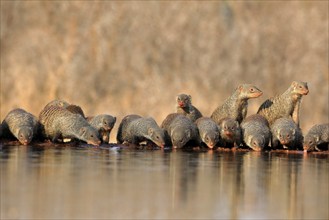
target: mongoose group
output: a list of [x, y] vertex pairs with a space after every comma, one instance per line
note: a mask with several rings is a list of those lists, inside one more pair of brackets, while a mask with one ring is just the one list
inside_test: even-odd
[[[315, 124], [304, 137], [299, 124], [301, 101], [303, 96], [307, 95], [309, 91], [306, 82], [293, 81], [287, 90], [280, 94], [267, 100], [261, 105], [256, 113], [247, 117], [248, 99], [260, 97], [264, 93], [255, 86], [250, 84], [239, 85], [227, 99], [213, 111], [210, 117], [204, 116], [192, 103], [192, 97], [187, 94], [179, 94], [176, 98], [176, 111], [167, 115], [160, 125], [151, 117], [144, 117], [134, 114], [125, 116], [120, 122], [116, 137], [117, 143], [138, 146], [143, 143], [155, 147], [184, 148], [199, 147], [213, 149], [220, 147], [233, 149], [244, 147], [257, 151], [268, 149], [279, 149], [313, 151], [328, 150], [329, 138], [329, 124]], [[38, 118], [25, 110], [18, 108], [9, 112], [0, 125], [0, 140], [2, 141], [13, 138], [18, 140], [22, 145], [29, 145], [33, 140], [42, 141], [47, 139], [52, 142], [81, 141], [97, 146], [103, 143], [110, 143], [110, 133], [116, 122], [116, 117], [108, 114], [101, 114], [94, 116], [86, 116], [81, 107], [62, 100], [52, 100], [41, 111]]]

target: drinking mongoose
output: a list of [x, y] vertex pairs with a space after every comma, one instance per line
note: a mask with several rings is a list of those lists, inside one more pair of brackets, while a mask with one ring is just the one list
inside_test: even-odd
[[257, 114], [263, 115], [268, 121], [271, 126], [276, 119], [284, 117], [291, 117], [299, 128], [299, 112], [302, 96], [308, 94], [309, 90], [306, 82], [293, 81], [290, 86], [285, 92], [281, 94], [266, 100], [259, 108]]
[[271, 147], [275, 149], [278, 148], [291, 149], [289, 150], [297, 149], [301, 149], [301, 148], [303, 144], [303, 138], [301, 130], [294, 121], [290, 118], [289, 118], [283, 117], [285, 118], [280, 118], [278, 119], [272, 124], [271, 129], [272, 136]]
[[99, 138], [99, 134], [97, 130], [88, 123], [85, 118], [83, 118], [80, 114], [76, 114], [71, 112], [64, 108], [54, 105], [43, 108], [40, 114], [39, 120], [43, 127], [45, 137], [50, 139], [52, 142], [56, 142], [60, 139], [69, 138], [73, 138], [81, 140], [86, 142], [90, 144], [98, 146], [101, 142]]
[[242, 133], [243, 139], [244, 144], [256, 151], [260, 151], [266, 147], [268, 147], [271, 138], [271, 134], [268, 121], [262, 116], [258, 114], [254, 114], [247, 117], [241, 124]]
[[311, 127], [310, 129], [305, 136], [304, 139], [303, 147], [304, 151], [311, 151], [315, 150], [319, 151], [323, 150], [319, 147], [322, 146], [329, 150], [329, 123], [324, 123], [326, 124], [317, 124]]
[[227, 147], [231, 148], [234, 147], [238, 147], [241, 145], [242, 141], [242, 135], [240, 126], [238, 122], [238, 121], [235, 120], [231, 118], [224, 118], [219, 121], [219, 136], [220, 134], [219, 145], [221, 147]]
[[177, 148], [188, 147], [188, 142], [194, 142], [198, 144], [200, 144], [200, 140], [199, 138], [197, 126], [188, 118], [184, 115], [180, 113], [170, 113], [164, 120], [161, 125], [161, 126], [165, 131], [166, 141], [166, 145], [169, 145], [173, 147], [173, 148]]
[[97, 129], [100, 135], [101, 140], [105, 143], [109, 143], [110, 139], [110, 133], [114, 126], [117, 118], [107, 114], [101, 114], [99, 115], [93, 116], [89, 116], [87, 117], [87, 121], [94, 127]]
[[165, 143], [164, 138], [164, 132], [158, 125], [154, 119], [150, 117], [142, 117], [138, 115], [132, 114], [134, 115], [128, 115], [123, 118], [119, 126], [117, 134], [117, 142], [121, 144], [125, 143], [137, 145], [144, 141], [151, 141], [155, 144], [160, 147], [164, 147]]
[[200, 138], [202, 142], [202, 143], [206, 144], [207, 147], [212, 149], [213, 148], [215, 147], [219, 140], [219, 130], [217, 125], [211, 118], [207, 117], [199, 117], [195, 122], [196, 125], [198, 129]]
[[242, 120], [247, 116], [248, 100], [251, 98], [256, 98], [262, 95], [262, 91], [260, 90], [255, 86], [250, 84], [242, 84], [236, 88], [233, 94], [225, 100], [223, 105], [217, 107], [212, 114], [211, 117], [218, 125], [221, 119], [228, 117], [232, 118], [240, 123], [242, 122]]
[[190, 95], [184, 94], [179, 94], [176, 98], [176, 104], [177, 102], [176, 111], [177, 113], [181, 113], [185, 115], [189, 118], [194, 122], [199, 118], [202, 117], [202, 113], [194, 106], [192, 104], [192, 99]]
[[20, 143], [24, 145], [28, 145], [32, 140], [33, 138], [37, 136], [38, 131], [39, 127], [39, 123], [37, 117], [28, 112], [23, 109], [19, 108], [15, 108], [9, 112], [3, 121], [2, 124], [3, 133], [5, 133], [5, 130], [10, 131], [10, 132], [14, 137], [18, 139]]

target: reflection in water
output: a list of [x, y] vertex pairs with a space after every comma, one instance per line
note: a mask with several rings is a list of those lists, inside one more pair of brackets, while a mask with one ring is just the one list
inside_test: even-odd
[[119, 219], [128, 218], [176, 218], [191, 219], [195, 218], [210, 219], [270, 218], [275, 219], [299, 218], [322, 219], [328, 218], [328, 176], [329, 154], [290, 154], [271, 152], [201, 152], [167, 151], [158, 150], [152, 151], [113, 148], [109, 149], [82, 147], [0, 146], [1, 186], [0, 214], [1, 219], [34, 218], [64, 218], [68, 219], [77, 218]]

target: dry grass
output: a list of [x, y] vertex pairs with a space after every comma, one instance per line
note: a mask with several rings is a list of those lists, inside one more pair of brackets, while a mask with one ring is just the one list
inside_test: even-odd
[[1, 1], [1, 120], [12, 108], [21, 107], [37, 115], [45, 104], [53, 99], [58, 98], [80, 105], [88, 115], [107, 113], [118, 116], [118, 124], [122, 117], [131, 113], [153, 116], [160, 124], [168, 113], [175, 111], [175, 96], [182, 92], [192, 95], [194, 105], [200, 109], [204, 115], [210, 115], [214, 109], [224, 101], [240, 83], [253, 83], [265, 93], [262, 97], [250, 101], [249, 114], [255, 113], [264, 100], [287, 89], [293, 80], [307, 81], [311, 92], [303, 99], [301, 115], [301, 127], [307, 131], [313, 124], [328, 122], [328, 2], [324, 1], [271, 1], [267, 2], [255, 1], [183, 2], [159, 1], [149, 2], [137, 1], [121, 2], [113, 1], [87, 2], [71, 1]]

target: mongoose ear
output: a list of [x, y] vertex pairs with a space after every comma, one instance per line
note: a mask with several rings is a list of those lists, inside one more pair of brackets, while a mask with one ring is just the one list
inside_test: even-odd
[[293, 81], [291, 85], [294, 87], [296, 87], [298, 83], [295, 81]]
[[155, 131], [151, 128], [148, 129], [148, 133], [151, 137], [152, 136], [154, 132]]
[[86, 132], [86, 128], [84, 127], [83, 126], [80, 130], [80, 133], [84, 134]]
[[295, 129], [291, 129], [293, 135], [295, 135], [296, 130]]
[[241, 84], [238, 88], [239, 91], [241, 92], [243, 90], [243, 86]]
[[315, 138], [316, 143], [318, 143], [320, 139], [319, 135], [318, 137], [317, 135]]
[[115, 123], [117, 118], [115, 117], [114, 117], [114, 121]]
[[186, 137], [189, 138], [191, 137], [191, 134], [190, 130], [186, 130], [185, 133], [186, 133]]
[[191, 95], [188, 95], [189, 100], [191, 101], [192, 99]]

